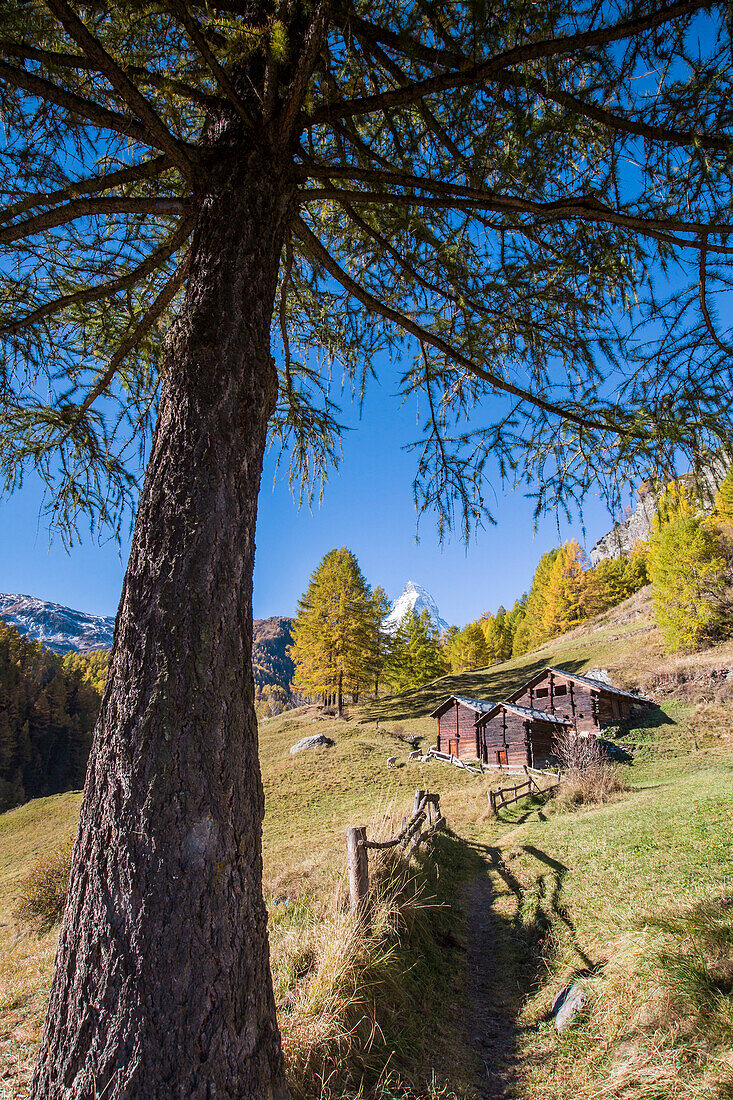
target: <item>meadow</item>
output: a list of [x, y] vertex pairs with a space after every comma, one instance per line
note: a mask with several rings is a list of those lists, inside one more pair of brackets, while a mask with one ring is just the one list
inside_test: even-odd
[[[354, 709], [341, 721], [304, 707], [261, 722], [261, 759], [265, 787], [264, 864], [274, 982], [292, 1093], [296, 1097], [449, 1098], [520, 1097], [526, 1100], [712, 1098], [733, 1097], [733, 770], [726, 690], [710, 690], [709, 670], [726, 667], [727, 645], [681, 663], [664, 657], [642, 601], [635, 597], [600, 620], [525, 657]], [[635, 745], [634, 764], [622, 768], [626, 788], [602, 805], [528, 799], [491, 817], [486, 793], [498, 775], [475, 776], [446, 764], [410, 761], [406, 736], [432, 743], [435, 723], [425, 715], [437, 699], [453, 692], [498, 699], [546, 663], [582, 671], [603, 664], [623, 686], [663, 685], [664, 704], [646, 728], [627, 732], [623, 742]], [[15, 916], [24, 879], [38, 858], [73, 835], [81, 796], [73, 793], [35, 801], [0, 816], [0, 1047], [2, 1100], [24, 1096], [47, 997], [57, 929], [37, 930]], [[397, 831], [417, 788], [438, 791], [449, 828], [418, 858], [373, 859], [374, 918], [369, 935], [355, 925], [346, 905], [346, 828], [366, 824], [370, 837], [383, 838]], [[571, 981], [582, 984], [589, 1008], [573, 1028], [559, 1036], [549, 1013], [554, 996]], [[290, 745], [313, 732], [325, 732], [335, 743], [290, 756]], [[678, 700], [669, 685], [688, 684]]]

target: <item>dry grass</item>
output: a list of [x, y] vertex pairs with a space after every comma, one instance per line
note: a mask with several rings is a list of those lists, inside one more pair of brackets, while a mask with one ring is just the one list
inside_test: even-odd
[[341, 1096], [380, 1092], [388, 1066], [392, 1075], [410, 1073], [409, 1043], [418, 1039], [412, 1034], [409, 973], [418, 965], [418, 943], [431, 940], [429, 912], [438, 902], [428, 897], [428, 885], [419, 865], [411, 866], [405, 857], [383, 855], [372, 863], [372, 900], [369, 932], [345, 909], [340, 891], [323, 904], [276, 909], [271, 924], [272, 964], [291, 1094], [297, 1100], [318, 1096]]
[[648, 914], [638, 928], [613, 942], [608, 963], [592, 984], [595, 998], [585, 1032], [603, 1031], [608, 1076], [602, 1088], [595, 1095], [613, 1100], [664, 1100], [672, 1096], [685, 1100], [701, 1098], [716, 1100], [733, 1095], [733, 907], [730, 898], [712, 897], [690, 908]]
[[[721, 1039], [704, 1049], [697, 1029], [689, 1047], [678, 1041], [690, 1019], [653, 954], [686, 940], [673, 932], [637, 928], [639, 913], [649, 909], [674, 911], [712, 896], [733, 873], [730, 835], [733, 807], [733, 769], [721, 759], [726, 713], [694, 710], [699, 750], [689, 734], [687, 708], [666, 708], [675, 722], [628, 738], [646, 746], [627, 775], [635, 788], [606, 802], [583, 801], [568, 814], [522, 803], [488, 822], [486, 791], [496, 776], [475, 777], [446, 765], [408, 763], [409, 739], [417, 736], [432, 744], [435, 722], [425, 717], [435, 698], [451, 691], [496, 699], [548, 662], [582, 669], [605, 665], [622, 685], [635, 686], [657, 667], [656, 643], [643, 594], [542, 650], [486, 671], [447, 678], [428, 689], [348, 713], [343, 720], [318, 716], [308, 707], [261, 722], [261, 753], [266, 799], [264, 862], [274, 980], [294, 1100], [359, 1096], [387, 1100], [467, 1100], [475, 1084], [473, 1056], [463, 1040], [460, 1011], [465, 998], [461, 881], [488, 868], [494, 889], [496, 1012], [513, 1036], [517, 1072], [512, 1094], [530, 1100], [592, 1100], [605, 1095], [631, 1100], [723, 1096], [730, 1064]], [[0, 817], [0, 1100], [21, 1097], [40, 1032], [56, 941], [56, 931], [40, 934], [13, 918], [24, 875], [40, 854], [74, 832], [80, 796], [67, 795], [30, 804]], [[442, 837], [440, 858], [372, 873], [380, 888], [370, 937], [355, 927], [344, 908], [345, 829], [366, 824], [371, 838], [393, 833], [417, 788], [440, 791], [442, 809], [457, 838]], [[585, 969], [594, 1000], [585, 1024], [559, 1040], [545, 1016], [557, 988]], [[645, 989], [668, 989], [659, 1005], [683, 1014], [637, 1025], [631, 1020]], [[290, 744], [313, 731], [326, 732], [336, 745], [289, 757]], [[700, 658], [703, 669], [715, 668], [727, 649]], [[385, 765], [396, 754], [397, 768]]]
[[578, 738], [572, 731], [566, 730], [556, 736], [554, 750], [560, 761], [564, 774], [553, 804], [555, 808], [567, 808], [587, 804], [610, 802], [628, 789], [628, 784], [620, 767], [605, 758], [602, 748], [595, 737]]

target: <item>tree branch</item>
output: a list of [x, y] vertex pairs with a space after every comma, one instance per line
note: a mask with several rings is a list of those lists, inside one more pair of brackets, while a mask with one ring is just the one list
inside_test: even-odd
[[517, 88], [529, 88], [543, 98], [569, 108], [578, 114], [598, 122], [613, 130], [682, 147], [699, 146], [717, 151], [726, 152], [733, 150], [733, 140], [727, 137], [647, 124], [617, 114], [565, 91], [549, 89], [543, 80], [525, 75], [502, 74], [496, 78], [498, 83]]
[[575, 34], [514, 47], [492, 58], [461, 70], [445, 72], [388, 92], [324, 105], [317, 108], [309, 118], [308, 125], [411, 104], [426, 96], [458, 88], [481, 83], [510, 66], [551, 57], [594, 46], [605, 46], [708, 7], [708, 0], [679, 0], [675, 4], [659, 8], [646, 16]]
[[190, 260], [188, 252], [149, 308], [143, 315], [133, 331], [120, 345], [110, 360], [108, 367], [98, 380], [81, 405], [73, 422], [59, 443], [60, 447], [79, 424], [90, 407], [107, 388], [127, 356], [140, 342], [146, 334], [168, 307], [183, 283], [187, 274]]
[[[22, 61], [30, 60], [50, 67], [65, 68], [82, 72], [100, 72], [99, 67], [88, 58], [80, 54], [66, 54], [2, 40], [0, 44], [0, 56], [12, 57]], [[139, 66], [127, 66], [126, 71], [141, 82], [157, 88], [171, 91], [204, 107], [215, 105], [218, 99], [184, 82], [159, 73], [153, 73]]]
[[172, 135], [156, 111], [114, 59], [110, 56], [96, 37], [91, 33], [65, 0], [43, 0], [46, 6], [62, 25], [67, 33], [96, 64], [115, 90], [138, 117], [159, 146], [166, 152], [183, 174], [190, 177], [193, 173], [193, 167], [183, 143]]
[[706, 284], [707, 274], [707, 235], [703, 235], [700, 246], [699, 269], [699, 298], [702, 315], [708, 332], [715, 345], [729, 358], [733, 358], [733, 347], [722, 342], [716, 333], [707, 304]]
[[0, 61], [0, 79], [21, 89], [36, 97], [57, 105], [103, 129], [110, 130], [143, 143], [147, 146], [161, 147], [142, 124], [138, 120], [115, 111], [110, 110], [86, 98], [61, 88], [45, 79]]
[[169, 5], [172, 12], [182, 25], [215, 79], [222, 92], [235, 109], [250, 130], [254, 129], [255, 121], [250, 111], [240, 96], [225, 70], [220, 64], [210, 47], [198, 24], [187, 8], [184, 0], [170, 0]]
[[31, 236], [46, 229], [54, 228], [81, 217], [120, 213], [164, 215], [179, 215], [187, 212], [189, 206], [184, 200], [168, 198], [141, 198], [105, 197], [105, 198], [73, 200], [62, 207], [33, 217], [0, 230], [0, 244], [8, 244]]
[[331, 256], [321, 242], [300, 218], [295, 218], [293, 225], [293, 231], [303, 243], [306, 249], [343, 288], [371, 312], [378, 314], [424, 343], [434, 348], [451, 361], [500, 391], [512, 394], [552, 415], [573, 423], [582, 428], [594, 428], [603, 432], [613, 430], [612, 426], [587, 415], [582, 415], [547, 401], [528, 391], [515, 386], [499, 376], [487, 371], [444, 340], [378, 299], [351, 278]]
[[13, 335], [32, 326], [72, 305], [92, 302], [111, 297], [135, 285], [141, 280], [159, 268], [183, 245], [193, 229], [194, 219], [185, 219], [166, 244], [154, 252], [128, 274], [100, 285], [86, 288], [63, 296], [41, 306], [22, 317], [0, 327], [0, 335]]
[[397, 51], [401, 54], [416, 58], [430, 65], [451, 65], [455, 67], [470, 63], [468, 58], [455, 51], [427, 46], [403, 30], [393, 31], [386, 27], [376, 25], [348, 10], [343, 9], [337, 14], [342, 16], [352, 29], [362, 37], [370, 42], [379, 43]]
[[288, 89], [288, 95], [279, 122], [279, 142], [284, 145], [291, 137], [296, 120], [308, 88], [309, 79], [326, 31], [332, 0], [319, 0], [309, 26], [302, 51], [297, 64], [297, 69]]
[[[664, 221], [620, 214], [591, 197], [569, 197], [549, 203], [539, 203], [510, 196], [497, 195], [462, 187], [424, 180], [415, 186], [446, 193], [446, 197], [433, 197], [408, 194], [317, 188], [301, 191], [298, 198], [303, 202], [326, 199], [357, 204], [392, 206], [419, 206], [431, 209], [442, 209], [468, 212], [486, 210], [496, 213], [524, 213], [536, 215], [550, 221], [570, 218], [615, 225], [653, 236], [663, 233], [678, 232], [697, 234], [731, 232], [727, 224], [689, 222], [673, 219]], [[678, 239], [677, 244], [696, 248], [700, 247], [699, 241]], [[733, 247], [715, 246], [716, 253], [733, 254]], [[395, 185], [401, 185], [399, 179], [394, 179]], [[371, 172], [358, 168], [356, 172]]]
[[6, 223], [14, 218], [39, 206], [53, 205], [84, 195], [94, 194], [128, 182], [133, 182], [156, 177], [172, 166], [170, 160], [166, 155], [131, 167], [92, 178], [70, 183], [66, 187], [53, 192], [37, 193], [0, 211], [0, 224]]

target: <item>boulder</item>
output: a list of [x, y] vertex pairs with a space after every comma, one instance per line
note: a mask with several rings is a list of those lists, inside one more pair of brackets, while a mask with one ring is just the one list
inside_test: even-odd
[[336, 743], [324, 734], [320, 733], [302, 738], [290, 748], [290, 755], [295, 754], [301, 751], [319, 746], [332, 746]]
[[562, 1032], [577, 1022], [577, 1018], [583, 1011], [587, 1003], [587, 995], [580, 985], [576, 983], [563, 988], [553, 1000], [552, 1011], [555, 1017], [555, 1027], [558, 1032]]

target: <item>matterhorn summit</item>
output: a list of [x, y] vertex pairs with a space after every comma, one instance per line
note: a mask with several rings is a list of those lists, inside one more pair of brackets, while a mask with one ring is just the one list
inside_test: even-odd
[[441, 634], [448, 630], [448, 622], [441, 618], [438, 607], [433, 597], [426, 589], [409, 580], [405, 585], [400, 597], [394, 602], [390, 611], [383, 621], [383, 627], [386, 632], [394, 634], [405, 616], [413, 610], [419, 617], [426, 609], [434, 627]]

